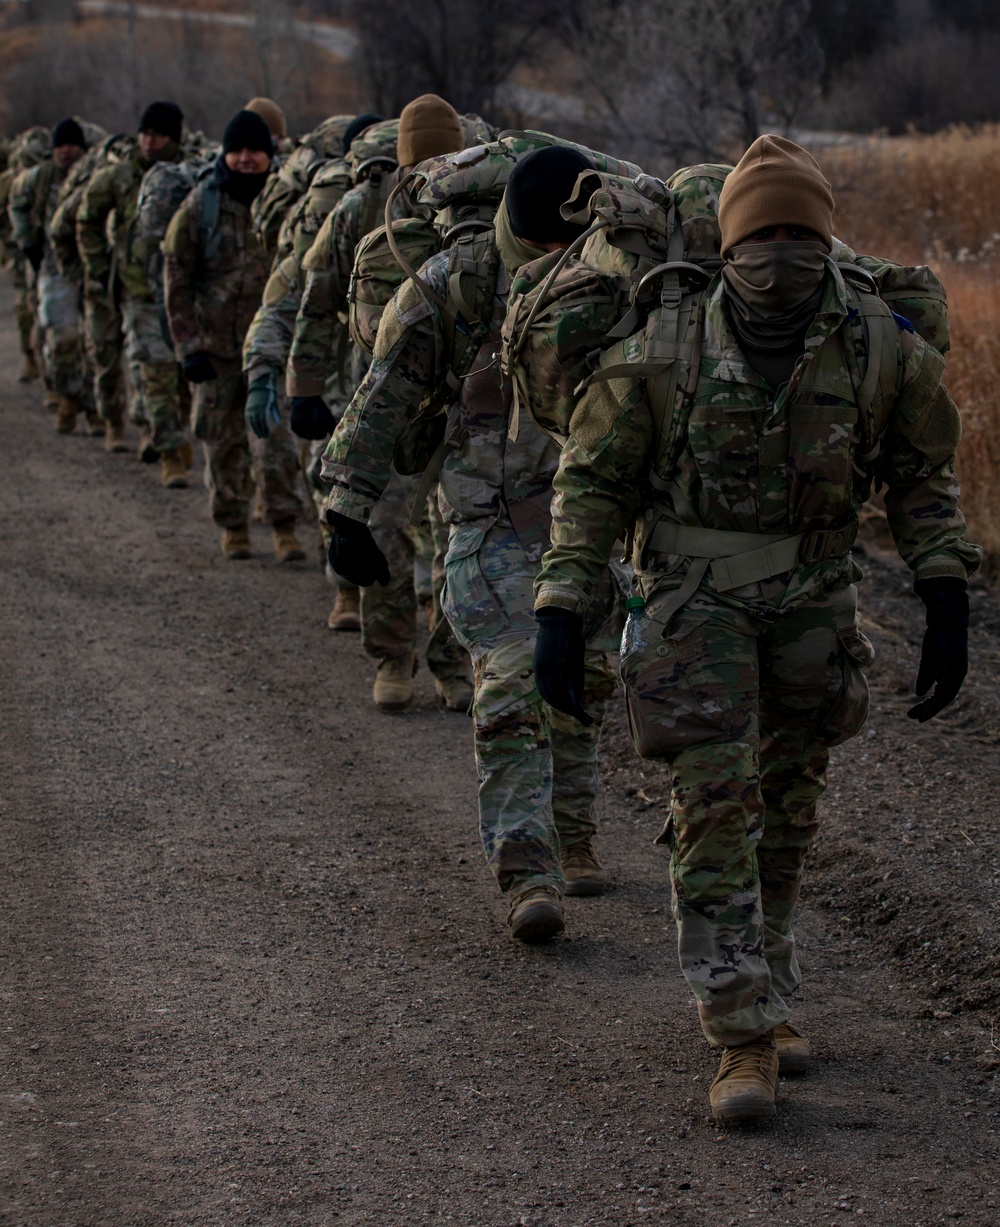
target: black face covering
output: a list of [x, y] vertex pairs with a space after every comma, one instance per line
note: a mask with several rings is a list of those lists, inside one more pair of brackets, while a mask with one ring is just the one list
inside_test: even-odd
[[722, 271], [732, 324], [740, 337], [759, 349], [784, 349], [803, 335], [816, 315], [822, 297], [827, 255], [826, 245], [821, 241], [799, 241], [739, 244], [731, 250]]
[[225, 163], [225, 156], [221, 155], [217, 163], [214, 177], [222, 190], [233, 199], [247, 207], [249, 207], [262, 190], [269, 175], [269, 171], [249, 174], [231, 170]]

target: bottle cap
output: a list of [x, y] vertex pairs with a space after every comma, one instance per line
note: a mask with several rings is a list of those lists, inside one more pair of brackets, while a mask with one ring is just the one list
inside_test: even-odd
[[634, 594], [626, 599], [626, 611], [640, 610], [645, 608], [646, 603], [644, 598]]

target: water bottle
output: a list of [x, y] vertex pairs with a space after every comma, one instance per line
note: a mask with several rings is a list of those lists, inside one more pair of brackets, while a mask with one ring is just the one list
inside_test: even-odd
[[651, 621], [646, 611], [646, 603], [644, 598], [634, 594], [626, 599], [626, 620], [623, 632], [620, 653], [620, 658], [622, 662], [648, 645], [653, 635]]

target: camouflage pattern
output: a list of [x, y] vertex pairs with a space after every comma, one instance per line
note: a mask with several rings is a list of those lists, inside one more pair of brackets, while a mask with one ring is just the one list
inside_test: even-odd
[[12, 141], [8, 151], [8, 165], [0, 176], [0, 245], [11, 273], [15, 293], [14, 312], [21, 351], [26, 359], [36, 361], [35, 330], [37, 299], [34, 276], [13, 236], [8, 204], [11, 190], [19, 174], [51, 157], [51, 130], [42, 126], [34, 126], [18, 134]]
[[[440, 604], [458, 639], [474, 657], [475, 744], [480, 781], [479, 803], [484, 850], [502, 890], [515, 895], [539, 881], [561, 890], [558, 831], [592, 833], [598, 731], [549, 712], [536, 693], [531, 665], [535, 625], [531, 612], [531, 584], [548, 539], [551, 480], [558, 462], [558, 448], [525, 416], [512, 432], [512, 390], [495, 363], [510, 276], [500, 267], [490, 325], [449, 417], [449, 442], [439, 481], [441, 512], [451, 531]], [[444, 371], [442, 312], [407, 282], [385, 311], [372, 366], [335, 432], [327, 452], [323, 475], [332, 485], [329, 502], [334, 510], [366, 522], [389, 482], [396, 445], [418, 416], [428, 389], [439, 386]], [[597, 716], [614, 683], [599, 654], [613, 645], [614, 635], [605, 642], [591, 640], [587, 687]], [[615, 589], [605, 569], [604, 590], [593, 601], [587, 629], [593, 632], [615, 613]], [[420, 275], [442, 298], [447, 294], [448, 253], [439, 253], [420, 269]]]
[[159, 451], [174, 451], [186, 441], [185, 422], [189, 412], [190, 398], [176, 358], [168, 341], [164, 336], [160, 305], [155, 301], [146, 301], [126, 295], [123, 304], [123, 319], [125, 339], [125, 355], [135, 392], [130, 409], [132, 421], [149, 427], [153, 435], [153, 445]]
[[[303, 510], [298, 488], [298, 454], [286, 420], [264, 440], [249, 439], [245, 422], [246, 384], [241, 368], [242, 342], [258, 307], [268, 276], [269, 256], [253, 231], [249, 210], [220, 189], [212, 180], [205, 180], [190, 193], [172, 219], [163, 245], [166, 312], [177, 358], [181, 359], [203, 350], [210, 355], [219, 378], [193, 387], [192, 424], [194, 435], [205, 443], [207, 483], [211, 493], [211, 512], [217, 524], [228, 529], [248, 523], [252, 460], [256, 464], [266, 519], [273, 524], [298, 518]], [[204, 221], [216, 211], [208, 192], [219, 193], [217, 219], [211, 234]]]
[[204, 444], [206, 484], [210, 493], [210, 510], [214, 521], [221, 528], [238, 528], [248, 525], [253, 488], [252, 469], [257, 475], [266, 521], [272, 525], [297, 519], [302, 513], [302, 502], [297, 489], [298, 459], [293, 438], [285, 421], [262, 440], [248, 432], [245, 421], [246, 385], [239, 362], [213, 357], [218, 378], [192, 386], [192, 432]]
[[536, 607], [553, 605], [584, 613], [616, 538], [634, 535], [635, 586], [656, 629], [647, 646], [621, 662], [638, 752], [670, 762], [673, 782], [671, 817], [664, 837], [671, 845], [681, 964], [697, 998], [704, 1032], [714, 1044], [739, 1044], [759, 1036], [787, 1016], [782, 996], [798, 983], [791, 926], [802, 862], [816, 829], [816, 804], [824, 786], [828, 747], [858, 732], [868, 709], [862, 669], [871, 659], [870, 645], [856, 632], [854, 582], [862, 574], [843, 546], [840, 551], [734, 587], [710, 566], [686, 603], [678, 592], [694, 567], [693, 558], [671, 552], [658, 524], [680, 524], [737, 534], [789, 535], [851, 526], [877, 478], [885, 484], [888, 518], [900, 554], [917, 577], [965, 576], [977, 568], [981, 551], [967, 543], [953, 461], [959, 432], [958, 412], [941, 383], [943, 359], [912, 331], [897, 331], [885, 399], [870, 419], [859, 409], [858, 316], [838, 265], [830, 260], [821, 304], [791, 378], [776, 394], [746, 361], [727, 322], [721, 278], [714, 279], [688, 326], [691, 358], [681, 372], [681, 392], [658, 433], [647, 380], [628, 376], [628, 363], [642, 361], [646, 339], [641, 333], [609, 350], [601, 364], [615, 367], [613, 378], [593, 383], [561, 426], [568, 438], [554, 483], [552, 543], [536, 584]]

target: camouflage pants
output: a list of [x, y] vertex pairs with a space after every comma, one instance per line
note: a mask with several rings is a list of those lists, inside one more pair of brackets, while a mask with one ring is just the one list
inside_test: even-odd
[[17, 327], [21, 352], [25, 358], [34, 358], [33, 335], [35, 320], [35, 291], [28, 286], [26, 270], [27, 266], [24, 256], [16, 252], [11, 258], [11, 274], [15, 292], [14, 316]]
[[94, 399], [98, 413], [106, 421], [121, 425], [125, 415], [125, 382], [122, 363], [123, 351], [123, 340], [121, 315], [110, 293], [88, 293], [85, 299], [85, 344], [88, 361], [93, 374]]
[[172, 348], [164, 338], [159, 306], [156, 302], [126, 296], [123, 307], [126, 358], [134, 391], [130, 414], [133, 421], [147, 426], [152, 430], [154, 447], [159, 451], [175, 451], [185, 440], [184, 423], [188, 414], [189, 398], [186, 385]]
[[[389, 483], [373, 510], [369, 524], [374, 539], [386, 557], [391, 578], [388, 586], [374, 585], [361, 589], [362, 642], [367, 654], [377, 661], [401, 658], [415, 649], [417, 631], [418, 600], [415, 585], [415, 543], [409, 523], [412, 501], [419, 477], [400, 477], [394, 471]], [[427, 649], [427, 664], [432, 674], [441, 680], [469, 676], [469, 653], [458, 643], [445, 617], [432, 610], [430, 636]]]
[[560, 849], [595, 833], [597, 827], [598, 743], [606, 705], [616, 686], [606, 651], [616, 645], [618, 629], [610, 583], [599, 632], [588, 639], [585, 670], [585, 705], [595, 719], [589, 728], [549, 707], [540, 698], [534, 681], [533, 656], [537, 625], [533, 615], [533, 584], [539, 566], [529, 561], [512, 527], [495, 526], [485, 535], [473, 524], [455, 530], [445, 563], [445, 587], [441, 603], [458, 639], [468, 647], [474, 660], [474, 742], [478, 773], [480, 831], [486, 860], [501, 890], [513, 898], [539, 884], [563, 891]]
[[302, 502], [298, 489], [299, 464], [293, 436], [284, 422], [263, 440], [251, 436], [245, 423], [246, 385], [239, 360], [223, 360], [212, 356], [218, 378], [193, 386], [192, 427], [195, 437], [203, 442], [206, 460], [205, 480], [210, 492], [211, 515], [220, 527], [232, 529], [248, 525], [252, 488], [251, 467], [255, 463], [260, 476], [261, 494], [267, 522], [273, 525], [298, 518], [302, 512]]
[[868, 688], [862, 669], [874, 658], [871, 646], [857, 628], [855, 587], [830, 592], [774, 620], [762, 621], [701, 591], [665, 627], [656, 621], [656, 598], [647, 608], [653, 630], [648, 645], [622, 659], [632, 736], [641, 755], [670, 762], [672, 781], [671, 813], [659, 842], [668, 843], [681, 968], [695, 995], [704, 1032], [711, 1042], [725, 1046], [750, 1042], [789, 1016], [783, 996], [798, 987], [799, 975], [792, 924], [805, 858], [818, 826], [817, 803], [824, 789], [830, 747], [858, 733], [868, 713]]
[[81, 292], [79, 286], [56, 271], [42, 269], [37, 282], [38, 304], [37, 316], [43, 367], [47, 384], [57, 395], [83, 402], [86, 409], [91, 399], [90, 390], [85, 388], [86, 366], [81, 328]]

